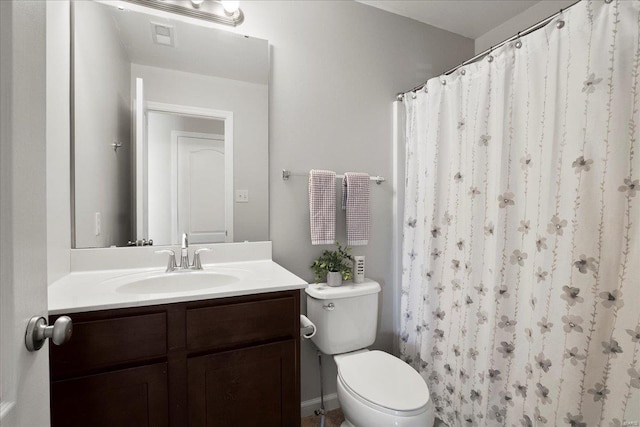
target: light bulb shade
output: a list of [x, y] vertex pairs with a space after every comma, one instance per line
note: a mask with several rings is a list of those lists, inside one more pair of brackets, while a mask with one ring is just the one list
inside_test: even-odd
[[[239, 7], [239, 1], [229, 1], [231, 2], [216, 0], [118, 0], [124, 3], [130, 3], [137, 4], [171, 13], [176, 13], [181, 15], [204, 20], [220, 24], [234, 26], [240, 25], [244, 20], [244, 13]], [[234, 10], [230, 13], [226, 10]]]
[[235, 13], [239, 8], [239, 1], [237, 0], [222, 0], [221, 3], [226, 13], [230, 15]]

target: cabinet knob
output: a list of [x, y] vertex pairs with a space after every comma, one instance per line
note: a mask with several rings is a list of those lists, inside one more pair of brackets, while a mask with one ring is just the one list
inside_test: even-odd
[[65, 316], [61, 316], [51, 326], [47, 326], [47, 321], [44, 317], [38, 316], [33, 316], [30, 320], [27, 326], [25, 337], [25, 344], [27, 349], [32, 352], [40, 349], [47, 338], [51, 338], [52, 342], [56, 345], [60, 345], [68, 341], [71, 337], [73, 329], [71, 317]]

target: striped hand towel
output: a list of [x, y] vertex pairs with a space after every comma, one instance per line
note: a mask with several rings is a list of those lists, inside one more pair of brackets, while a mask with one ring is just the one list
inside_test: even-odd
[[364, 245], [368, 244], [370, 232], [370, 213], [369, 209], [370, 189], [370, 178], [368, 174], [362, 173], [347, 172], [344, 176], [342, 188], [343, 190], [342, 205], [342, 209], [346, 211], [347, 244], [351, 246]]
[[311, 170], [309, 174], [309, 190], [310, 218], [310, 224], [312, 245], [335, 244], [336, 207], [336, 193], [335, 172], [322, 170]]

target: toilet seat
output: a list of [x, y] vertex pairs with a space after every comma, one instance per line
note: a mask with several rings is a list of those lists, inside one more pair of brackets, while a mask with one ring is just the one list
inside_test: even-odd
[[398, 416], [410, 416], [423, 412], [429, 401], [429, 390], [423, 378], [410, 366], [392, 355], [379, 351], [368, 351], [351, 355], [342, 356], [338, 365], [338, 376], [347, 391], [364, 404], [374, 407], [383, 412]]

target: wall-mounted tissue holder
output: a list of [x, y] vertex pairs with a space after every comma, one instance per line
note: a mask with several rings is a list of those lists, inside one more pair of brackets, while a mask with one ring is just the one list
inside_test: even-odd
[[[305, 315], [300, 315], [300, 324], [301, 336], [306, 339], [309, 339], [313, 337], [316, 333], [317, 329], [314, 323], [309, 320]], [[311, 329], [311, 332], [305, 333], [304, 331], [308, 330]]]

